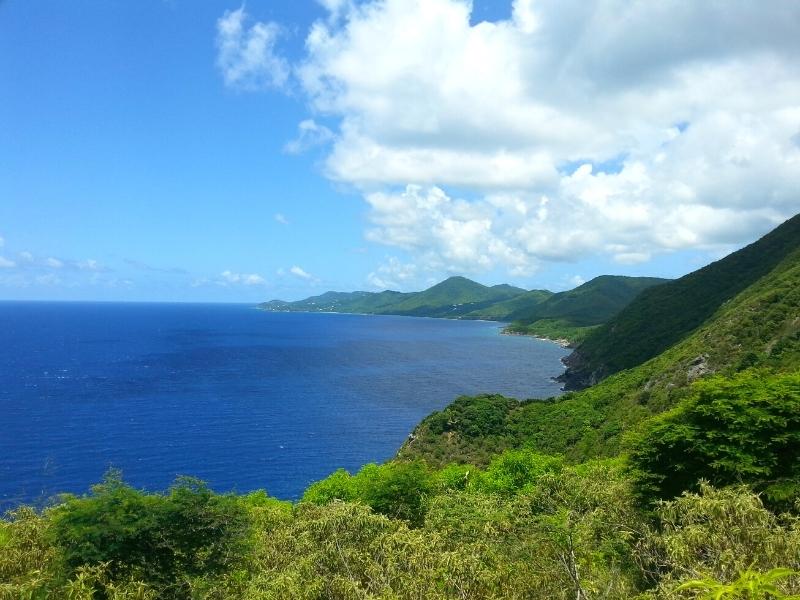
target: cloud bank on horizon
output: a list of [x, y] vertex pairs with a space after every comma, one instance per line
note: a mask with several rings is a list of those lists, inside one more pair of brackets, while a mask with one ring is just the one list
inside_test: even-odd
[[[423, 271], [478, 273], [500, 268], [515, 276], [533, 274], [544, 262], [573, 260], [599, 253], [624, 264], [648, 261], [654, 254], [690, 248], [718, 251], [750, 241], [798, 211], [800, 204], [800, 3], [789, 2], [708, 1], [622, 2], [618, 0], [514, 0], [508, 20], [472, 23], [469, 0], [319, 0], [328, 13], [305, 33], [305, 55], [294, 63], [280, 55], [281, 24], [257, 22], [243, 7], [220, 16], [217, 34], [218, 64], [226, 84], [242, 89], [279, 88], [305, 101], [310, 115], [298, 125], [298, 138], [285, 146], [289, 153], [325, 146], [324, 173], [331, 180], [358, 189], [368, 206], [367, 240], [405, 250]], [[413, 266], [391, 259], [368, 277], [376, 285], [390, 287], [411, 276]]]

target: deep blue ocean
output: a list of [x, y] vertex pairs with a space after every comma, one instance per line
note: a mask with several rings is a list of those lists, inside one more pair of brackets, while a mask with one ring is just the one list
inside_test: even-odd
[[567, 352], [553, 343], [522, 337], [500, 335], [498, 323], [401, 317], [261, 312], [248, 305], [1, 302], [0, 307], [0, 509], [24, 502], [41, 504], [58, 492], [84, 493], [111, 466], [121, 469], [127, 482], [149, 490], [165, 490], [178, 473], [200, 477], [218, 491], [263, 489], [280, 498], [295, 499], [307, 485], [341, 467], [354, 471], [365, 463], [389, 459], [424, 415], [445, 406], [459, 395], [498, 392], [517, 398], [546, 397], [559, 394], [559, 386], [550, 379], [561, 372], [560, 360]]

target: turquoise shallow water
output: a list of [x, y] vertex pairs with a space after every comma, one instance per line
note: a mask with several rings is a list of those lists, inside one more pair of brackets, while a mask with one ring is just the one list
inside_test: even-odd
[[497, 392], [520, 398], [558, 395], [560, 387], [550, 379], [561, 372], [560, 360], [567, 352], [554, 344], [529, 338], [500, 335], [497, 323], [400, 317], [262, 312], [243, 305], [59, 303], [0, 303], [0, 507], [26, 502], [41, 503], [57, 492], [84, 492], [111, 466], [121, 468], [127, 481], [150, 490], [165, 489], [177, 474], [198, 475], [218, 491], [263, 489], [280, 498], [296, 498], [309, 483], [340, 467], [355, 470], [365, 463], [390, 458], [421, 418], [463, 394]]

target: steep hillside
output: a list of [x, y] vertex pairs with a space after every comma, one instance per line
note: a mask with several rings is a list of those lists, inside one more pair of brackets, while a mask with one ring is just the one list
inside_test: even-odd
[[487, 307], [475, 310], [466, 314], [465, 317], [469, 318], [493, 320], [506, 321], [511, 320], [510, 315], [523, 310], [528, 310], [552, 296], [554, 293], [547, 290], [532, 290], [515, 296], [507, 300], [497, 302]]
[[695, 331], [661, 354], [634, 368], [623, 371], [588, 389], [545, 401], [516, 402], [499, 396], [459, 399], [444, 410], [430, 416], [422, 422], [399, 452], [401, 458], [421, 457], [434, 464], [443, 464], [453, 460], [484, 464], [493, 453], [512, 447], [529, 446], [548, 453], [564, 453], [572, 460], [615, 455], [623, 448], [626, 435], [645, 419], [669, 409], [686, 396], [693, 381], [713, 373], [731, 375], [749, 368], [762, 368], [779, 372], [796, 371], [800, 365], [800, 252], [798, 248], [769, 272], [719, 308]]
[[568, 369], [562, 380], [568, 389], [580, 389], [622, 370], [644, 363], [684, 338], [714, 314], [721, 306], [771, 271], [800, 245], [800, 215], [797, 215], [751, 245], [701, 269], [672, 282], [646, 290], [604, 326], [591, 333], [567, 360]]
[[[613, 276], [600, 276], [572, 290], [551, 295], [537, 303], [527, 302], [518, 302], [513, 311], [509, 311], [505, 318], [514, 322], [505, 329], [507, 333], [537, 336], [560, 341], [566, 345], [574, 346], [583, 341], [592, 331], [615, 315], [631, 302], [641, 291], [668, 281], [659, 278]], [[508, 302], [517, 302], [517, 298]]]
[[561, 319], [569, 322], [575, 326], [588, 326], [604, 323], [620, 311], [644, 290], [667, 282], [667, 279], [644, 277], [632, 277], [603, 275], [595, 278], [572, 290], [555, 294], [540, 303], [530, 307], [522, 307], [508, 316], [513, 320], [529, 323], [542, 319]]

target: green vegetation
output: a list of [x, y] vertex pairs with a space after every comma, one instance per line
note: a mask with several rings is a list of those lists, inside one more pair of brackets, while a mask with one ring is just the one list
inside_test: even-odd
[[600, 325], [586, 326], [577, 326], [571, 325], [568, 321], [560, 319], [541, 319], [531, 323], [527, 324], [520, 322], [516, 322], [504, 328], [503, 332], [508, 334], [523, 335], [528, 335], [558, 341], [566, 345], [572, 346], [581, 343], [590, 333]]
[[663, 352], [689, 335], [710, 318], [726, 303], [768, 274], [800, 247], [800, 215], [797, 215], [751, 245], [701, 269], [672, 282], [646, 290], [603, 327], [594, 332], [583, 341], [570, 358], [566, 382], [571, 389], [585, 387], [611, 374], [639, 365]]
[[507, 285], [488, 287], [462, 277], [452, 277], [426, 290], [411, 295], [403, 301], [381, 310], [382, 314], [435, 317], [460, 317], [496, 303], [523, 294], [525, 290]]
[[474, 310], [466, 314], [464, 318], [472, 318], [489, 320], [508, 321], [512, 320], [512, 315], [531, 308], [546, 300], [554, 294], [547, 290], [532, 290], [520, 294], [506, 300], [495, 303], [483, 308]]
[[485, 318], [479, 315], [482, 310], [509, 299], [529, 294], [526, 290], [505, 284], [489, 287], [462, 277], [452, 277], [428, 289], [417, 293], [402, 293], [394, 291], [387, 291], [376, 293], [360, 291], [350, 293], [330, 292], [304, 300], [295, 302], [286, 302], [275, 300], [259, 305], [262, 310], [278, 312], [332, 312], [458, 318]]
[[575, 326], [589, 326], [606, 322], [620, 311], [644, 290], [666, 283], [668, 280], [659, 278], [612, 276], [607, 275], [597, 277], [571, 290], [555, 294], [535, 306], [522, 309], [508, 316], [513, 320], [530, 323], [543, 319], [561, 319]]
[[[341, 471], [311, 487], [302, 501], [294, 505], [272, 499], [262, 492], [241, 496], [219, 496], [189, 485], [190, 512], [178, 501], [177, 523], [161, 522], [166, 536], [154, 535], [153, 522], [163, 513], [154, 507], [152, 519], [144, 506], [168, 508], [171, 495], [150, 495], [131, 489], [116, 478], [99, 485], [89, 497], [71, 499], [39, 513], [22, 507], [0, 522], [0, 598], [143, 599], [160, 598], [281, 599], [432, 598], [500, 599], [545, 598], [694, 598], [715, 589], [739, 591], [748, 581], [779, 598], [800, 592], [800, 518], [772, 513], [747, 487], [714, 488], [704, 483], [696, 493], [687, 493], [648, 512], [641, 508], [623, 460], [602, 460], [569, 467], [560, 459], [523, 450], [500, 455], [484, 470], [469, 465], [435, 470], [423, 465], [372, 465], [353, 477]], [[390, 499], [387, 507], [409, 490], [412, 496], [420, 489], [413, 479], [428, 482], [410, 519], [375, 511], [370, 503]], [[131, 552], [116, 552], [125, 544]]]
[[[0, 519], [0, 599], [152, 599], [156, 598], [265, 599], [593, 599], [670, 600], [709, 598], [798, 599], [800, 590], [800, 249], [788, 251], [783, 233], [762, 248], [770, 268], [755, 279], [745, 270], [748, 285], [730, 284], [730, 265], [710, 270], [728, 297], [666, 350], [587, 389], [546, 400], [519, 401], [496, 395], [460, 398], [421, 422], [392, 462], [366, 465], [354, 475], [341, 470], [310, 486], [298, 503], [281, 502], [261, 491], [242, 496], [215, 494], [199, 481], [180, 478], [166, 494], [147, 494], [131, 488], [114, 472], [84, 497], [64, 496], [40, 513], [24, 506]], [[667, 302], [649, 318], [678, 324], [683, 304]], [[732, 264], [753, 267], [758, 257], [752, 249]], [[780, 245], [784, 258], [773, 261]]]
[[[667, 351], [639, 366], [616, 374], [581, 392], [566, 394], [558, 399], [519, 402], [497, 397], [461, 398], [440, 413], [435, 413], [421, 422], [399, 453], [403, 458], [421, 458], [435, 464], [444, 464], [454, 460], [484, 464], [491, 454], [510, 448], [529, 446], [548, 453], [563, 453], [574, 462], [596, 457], [614, 456], [625, 450], [626, 439], [647, 419], [675, 407], [691, 393], [690, 385], [699, 378], [715, 373], [729, 377], [748, 368], [766, 368], [776, 373], [792, 373], [800, 366], [800, 250], [790, 255], [771, 272], [720, 308], [705, 324]], [[502, 423], [486, 433], [477, 433], [465, 423], [472, 402], [482, 405], [490, 401], [502, 415], [493, 421]]]
[[581, 341], [592, 327], [605, 322], [623, 308], [642, 290], [667, 281], [659, 278], [608, 276], [601, 276], [570, 291], [556, 294], [545, 290], [528, 291], [509, 285], [486, 286], [462, 277], [452, 277], [426, 290], [415, 293], [403, 293], [392, 291], [376, 293], [360, 291], [350, 293], [330, 292], [293, 303], [275, 300], [259, 305], [262, 310], [277, 312], [332, 312], [514, 321], [514, 332], [556, 339], [563, 338], [573, 341]]
[[701, 477], [721, 486], [745, 481], [762, 490], [771, 501], [787, 501], [800, 495], [800, 374], [774, 376], [761, 371], [746, 371], [731, 378], [715, 377], [699, 381], [692, 386], [691, 393], [676, 408], [647, 421], [631, 457], [649, 491], [663, 498], [673, 497], [694, 486]]

